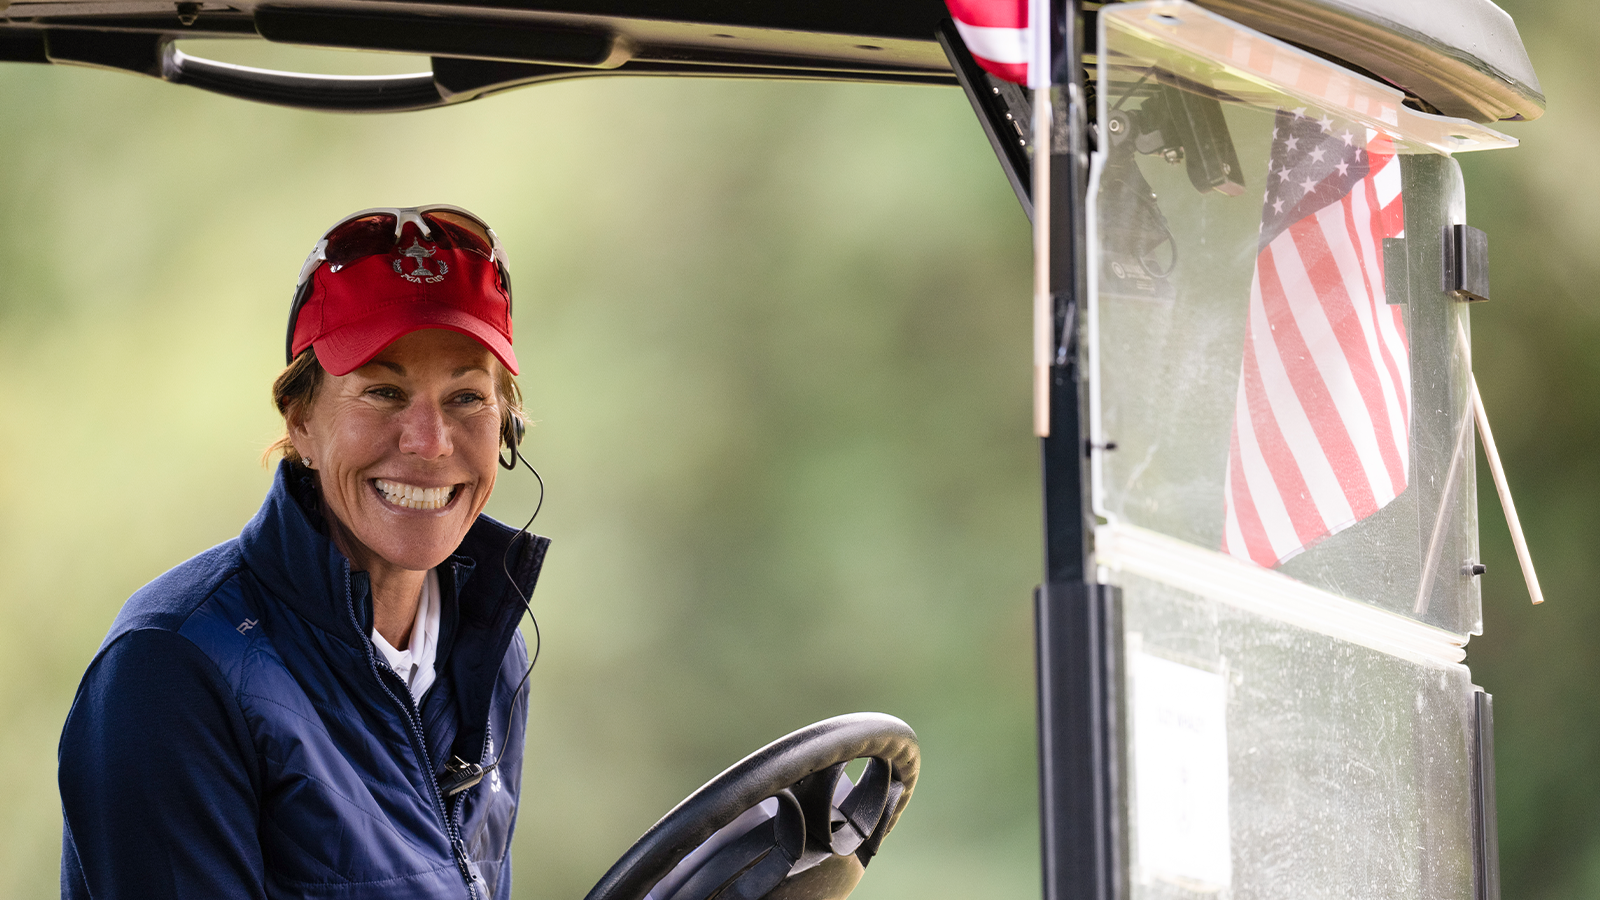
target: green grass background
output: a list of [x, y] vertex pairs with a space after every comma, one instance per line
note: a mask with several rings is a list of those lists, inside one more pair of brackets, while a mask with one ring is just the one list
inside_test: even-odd
[[[893, 712], [919, 730], [926, 768], [916, 802], [856, 897], [1030, 897], [1038, 894], [1030, 593], [1039, 569], [1036, 450], [1029, 426], [1029, 238], [1025, 219], [957, 89], [630, 78], [540, 86], [441, 112], [337, 117], [251, 105], [123, 74], [6, 63], [0, 67], [0, 768], [0, 899], [54, 894], [61, 822], [54, 778], [56, 740], [77, 680], [126, 595], [169, 566], [238, 532], [270, 480], [257, 458], [279, 428], [266, 391], [281, 362], [283, 318], [304, 252], [336, 217], [363, 206], [455, 202], [483, 214], [507, 240], [517, 291], [517, 340], [533, 427], [527, 447], [550, 485], [538, 530], [556, 539], [535, 601], [546, 644], [534, 677], [525, 800], [517, 841], [517, 896], [576, 900], [634, 838], [682, 795], [757, 745], [819, 717], [865, 708]], [[1600, 522], [1600, 311], [1591, 295], [1600, 270], [1593, 18], [1579, 2], [1512, 3], [1551, 103], [1543, 120], [1506, 126], [1523, 148], [1464, 159], [1471, 221], [1490, 233], [1495, 302], [1475, 308], [1475, 363], [1550, 602], [1529, 610], [1490, 487], [1482, 484], [1486, 635], [1468, 647], [1476, 680], [1497, 696], [1502, 863], [1508, 898], [1600, 895], [1600, 654], [1594, 653]], [[505, 478], [489, 511], [520, 520], [536, 499], [530, 477]], [[359, 70], [410, 71], [406, 62], [378, 57]]]

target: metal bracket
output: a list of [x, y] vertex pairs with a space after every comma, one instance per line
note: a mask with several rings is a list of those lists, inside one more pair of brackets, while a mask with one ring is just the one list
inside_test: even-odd
[[1033, 215], [1033, 200], [1031, 194], [1030, 142], [1031, 102], [1023, 87], [992, 77], [978, 66], [950, 19], [945, 19], [940, 25], [937, 37], [963, 90], [972, 106], [1018, 199], [1031, 222]]

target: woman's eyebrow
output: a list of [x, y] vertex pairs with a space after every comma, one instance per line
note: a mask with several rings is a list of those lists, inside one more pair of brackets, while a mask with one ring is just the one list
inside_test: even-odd
[[475, 364], [455, 369], [451, 376], [457, 378], [475, 371], [490, 374], [486, 366]]

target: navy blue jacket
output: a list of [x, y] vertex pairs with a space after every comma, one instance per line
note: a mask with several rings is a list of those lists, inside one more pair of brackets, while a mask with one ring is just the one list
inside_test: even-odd
[[[533, 588], [548, 543], [482, 516], [438, 574], [443, 600], [436, 680], [419, 708], [371, 644], [372, 614], [369, 585], [326, 538], [308, 474], [284, 463], [262, 508], [237, 538], [201, 554], [152, 581], [128, 600], [83, 678], [62, 734], [58, 773], [65, 822], [62, 867], [63, 898], [505, 898], [510, 896], [510, 846], [517, 808], [526, 712], [525, 694], [516, 690], [528, 664], [518, 627], [524, 609], [501, 566], [510, 545], [509, 569], [525, 595]], [[435, 778], [453, 756], [488, 765], [506, 744], [499, 770], [451, 801], [442, 799]]]

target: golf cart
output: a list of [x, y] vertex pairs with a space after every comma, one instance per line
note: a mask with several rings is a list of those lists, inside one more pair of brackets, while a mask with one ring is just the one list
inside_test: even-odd
[[[773, 10], [717, 3], [677, 11], [520, 5], [11, 3], [0, 40], [5, 60], [114, 68], [253, 100], [334, 111], [420, 111], [554, 79], [634, 74], [904, 82], [960, 86], [1039, 232], [1038, 417], [1044, 463], [1046, 571], [1039, 597], [1040, 747], [1046, 889], [1050, 897], [1314, 890], [1428, 896], [1495, 896], [1490, 708], [1459, 662], [1466, 638], [1479, 629], [1466, 301], [1488, 297], [1482, 236], [1465, 227], [1463, 189], [1451, 154], [1510, 145], [1488, 123], [1537, 116], [1543, 98], [1510, 23], [1488, 3], [1448, 3], [1400, 15], [1365, 4], [1153, 3], [1059, 8], [1050, 86], [1040, 96], [990, 78], [942, 4]], [[1262, 283], [1264, 235], [1297, 237], [1322, 212], [1290, 203], [1268, 223], [1268, 180], [1304, 163], [1297, 145], [1329, 134], [1368, 157], [1336, 199], [1377, 196], [1352, 244], [1361, 263], [1301, 279], [1311, 285], [1357, 282], [1383, 323], [1332, 336], [1372, 345], [1368, 374], [1342, 355], [1369, 422], [1293, 379], [1293, 354], [1279, 350], [1282, 374], [1249, 379], [1246, 350], [1280, 325]], [[430, 73], [353, 80], [259, 71], [184, 56], [174, 39], [221, 36], [429, 55]], [[895, 803], [823, 799], [796, 815], [842, 859], [856, 858], [911, 794], [904, 769]], [[699, 818], [652, 860], [676, 863], [725, 821]], [[1252, 416], [1291, 394], [1301, 415], [1268, 436]], [[817, 773], [788, 771], [735, 795], [764, 798]], [[876, 806], [879, 814], [833, 844], [855, 808]], [[1300, 466], [1307, 445], [1325, 448], [1321, 476]], [[1293, 174], [1317, 187], [1332, 178], [1314, 165]], [[729, 819], [745, 811], [740, 800], [717, 803]]]

